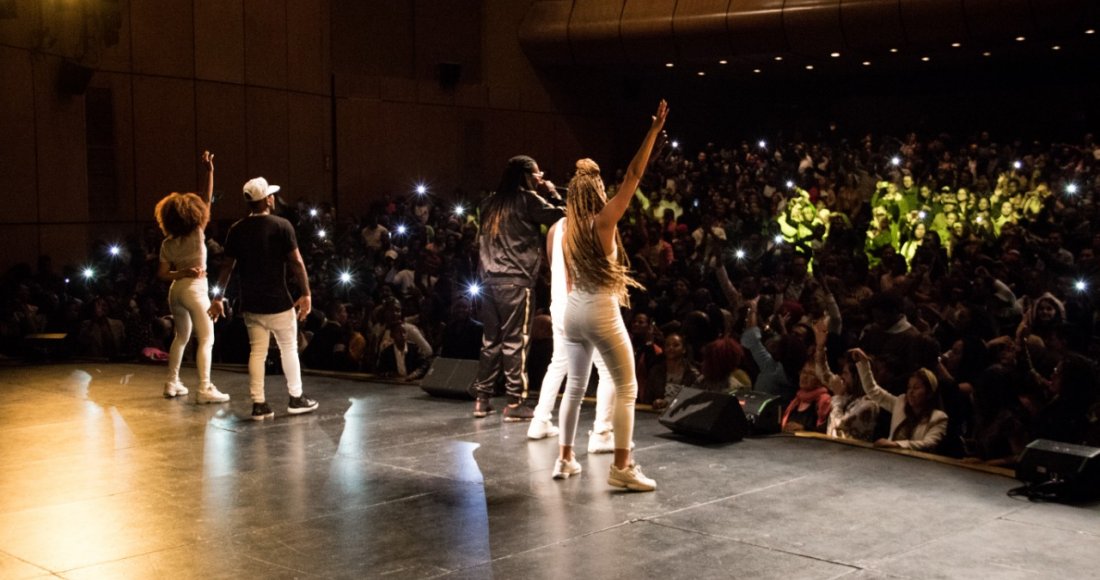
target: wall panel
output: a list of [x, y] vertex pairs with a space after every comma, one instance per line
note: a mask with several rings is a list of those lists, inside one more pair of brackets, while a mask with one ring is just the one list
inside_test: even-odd
[[245, 36], [243, 0], [195, 0], [195, 56], [196, 78], [235, 83], [244, 82], [245, 58]]
[[242, 184], [252, 177], [248, 172], [248, 150], [245, 95], [245, 88], [239, 85], [198, 81], [196, 85], [196, 112], [197, 128], [196, 151], [206, 149], [215, 153], [215, 203], [212, 209], [215, 219], [229, 219], [244, 215], [247, 209], [242, 194]]
[[194, 21], [193, 0], [130, 0], [130, 25], [133, 32], [133, 70], [138, 73], [187, 77], [194, 75]]
[[245, 67], [245, 79], [248, 84], [278, 88], [285, 88], [287, 84], [287, 68], [288, 30], [286, 0], [245, 0], [244, 5]]
[[0, 216], [0, 222], [32, 222], [38, 219], [38, 205], [36, 163], [35, 117], [28, 113], [35, 110], [34, 81], [34, 69], [31, 55], [21, 50], [0, 47], [0, 78], [5, 79], [4, 106], [0, 108], [0, 127], [4, 127], [4, 138], [0, 139], [0, 183], [4, 184], [4, 210]]
[[136, 183], [136, 212], [139, 217], [152, 216], [155, 203], [171, 191], [196, 191], [196, 168], [199, 151], [195, 131], [194, 81], [154, 77], [136, 77], [133, 84], [134, 100], [133, 106], [134, 116]]
[[34, 112], [37, 136], [36, 143], [39, 220], [43, 222], [68, 222], [88, 220], [86, 142], [83, 98], [57, 95], [56, 84], [60, 58], [37, 59], [34, 69], [35, 99]]

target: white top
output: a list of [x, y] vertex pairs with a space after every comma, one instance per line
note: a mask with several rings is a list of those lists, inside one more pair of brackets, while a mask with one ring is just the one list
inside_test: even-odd
[[552, 324], [559, 325], [563, 323], [568, 295], [566, 270], [563, 252], [563, 238], [567, 219], [563, 217], [556, 222], [552, 243], [552, 253], [550, 261], [551, 281], [550, 287], [551, 291], [551, 298], [550, 311], [552, 319]]
[[194, 232], [182, 237], [172, 237], [165, 239], [162, 243], [159, 256], [160, 261], [168, 263], [173, 270], [183, 270], [195, 267], [206, 268], [207, 252], [205, 244], [205, 238], [203, 230], [197, 228]]

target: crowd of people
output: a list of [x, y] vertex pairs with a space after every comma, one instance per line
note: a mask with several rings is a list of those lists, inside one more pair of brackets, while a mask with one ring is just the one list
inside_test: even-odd
[[[833, 131], [815, 137], [777, 136], [771, 140], [668, 145], [656, 153], [618, 227], [632, 278], [628, 308], [622, 311], [634, 352], [639, 403], [662, 409], [686, 386], [725, 392], [760, 391], [781, 399], [784, 430], [808, 430], [998, 465], [1012, 465], [1027, 442], [1039, 438], [1100, 445], [1100, 386], [1097, 381], [1096, 289], [1100, 247], [1100, 147], [1089, 134], [1074, 144], [995, 140], [989, 135], [886, 138], [875, 135], [844, 139]], [[296, 347], [306, 368], [361, 372], [412, 382], [427, 374], [434, 357], [478, 359], [482, 334], [477, 203], [485, 194], [418, 192], [379, 197], [361, 219], [306, 200], [273, 209], [292, 223], [312, 294], [312, 312], [298, 327]], [[87, 263], [56, 269], [48, 257], [10, 269], [1, 281], [0, 348], [9, 356], [47, 356], [59, 348], [26, 337], [64, 332], [63, 349], [74, 354], [118, 360], [172, 359], [177, 309], [169, 309], [168, 285], [156, 279], [163, 232], [151, 225], [142, 236], [95, 243]], [[233, 303], [240, 292], [233, 278], [228, 289], [210, 285], [212, 294], [226, 296], [226, 316], [214, 326], [213, 361], [249, 362], [249, 330]], [[533, 289], [532, 357], [552, 342], [548, 273]], [[225, 235], [231, 221], [208, 224], [204, 235], [211, 281], [226, 266]], [[612, 197], [626, 171], [603, 176]], [[538, 385], [539, 369], [532, 363], [530, 384]]]

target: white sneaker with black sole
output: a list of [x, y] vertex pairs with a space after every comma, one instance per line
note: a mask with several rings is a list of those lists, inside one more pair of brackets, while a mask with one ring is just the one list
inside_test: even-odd
[[316, 401], [309, 398], [304, 393], [298, 397], [290, 397], [288, 405], [288, 413], [293, 415], [296, 414], [303, 414], [312, 412], [317, 409], [319, 405]]

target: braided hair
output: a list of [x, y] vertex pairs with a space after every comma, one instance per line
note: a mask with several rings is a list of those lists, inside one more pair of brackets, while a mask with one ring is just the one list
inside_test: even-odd
[[[594, 225], [594, 220], [606, 204], [607, 200], [599, 166], [592, 160], [587, 158], [577, 161], [575, 174], [568, 184], [567, 211], [571, 224], [563, 239], [563, 247], [568, 271], [575, 286], [584, 290], [595, 291], [610, 289], [622, 306], [628, 306], [627, 286], [642, 288], [640, 284], [630, 276], [630, 263], [620, 235], [616, 228], [614, 239], [615, 257], [610, 259], [602, 247]], [[619, 195], [632, 195], [632, 192], [619, 191]]]

